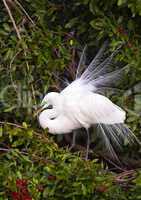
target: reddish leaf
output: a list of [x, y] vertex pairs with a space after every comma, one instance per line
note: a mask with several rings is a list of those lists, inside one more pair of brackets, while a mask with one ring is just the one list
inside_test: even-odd
[[20, 197], [20, 193], [18, 192], [12, 192], [11, 195], [12, 195], [12, 199], [15, 200], [21, 200]]

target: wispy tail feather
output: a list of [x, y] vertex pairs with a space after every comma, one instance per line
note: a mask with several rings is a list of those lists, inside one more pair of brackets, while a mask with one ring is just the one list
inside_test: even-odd
[[109, 41], [106, 41], [98, 52], [97, 54], [86, 69], [84, 70], [85, 63], [86, 57], [85, 55], [86, 47], [84, 49], [81, 56], [77, 71], [77, 75], [76, 78], [80, 78], [83, 82], [84, 83], [92, 87], [93, 87], [93, 92], [102, 90], [106, 87], [109, 87], [115, 85], [116, 80], [118, 80], [121, 76], [123, 72], [127, 67], [128, 66], [126, 66], [121, 69], [116, 70], [112, 72], [110, 72], [114, 65], [115, 66], [116, 66], [116, 62], [114, 60], [115, 56], [119, 53], [120, 50], [123, 45], [123, 43], [115, 50], [113, 52], [110, 56], [107, 56], [108, 42]]
[[107, 157], [114, 161], [119, 163], [120, 164], [121, 162], [119, 158], [118, 153], [122, 152], [124, 148], [125, 145], [131, 145], [129, 146], [136, 145], [141, 145], [141, 143], [138, 139], [133, 133], [126, 125], [122, 123], [123, 124], [111, 124], [113, 125], [99, 124], [97, 126], [97, 134], [101, 141], [104, 148], [103, 148]]

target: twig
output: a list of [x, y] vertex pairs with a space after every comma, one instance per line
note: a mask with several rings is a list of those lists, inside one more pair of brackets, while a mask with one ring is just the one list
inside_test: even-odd
[[35, 92], [33, 84], [31, 84], [32, 93], [32, 97], [33, 97], [36, 109], [38, 108], [38, 105], [37, 104]]
[[[7, 2], [6, 4], [6, 0], [2, 0], [8, 13], [11, 20], [13, 24], [13, 26], [17, 34], [18, 39], [21, 40], [22, 39], [19, 31], [16, 25], [15, 21], [13, 17], [10, 9], [9, 8]], [[29, 66], [28, 61], [24, 61], [26, 62], [27, 69], [29, 72]], [[24, 51], [24, 55], [26, 58], [27, 53], [26, 55], [26, 51], [24, 47], [23, 46]]]
[[[19, 151], [18, 153], [24, 155], [31, 156], [31, 161], [34, 161], [32, 162], [37, 161], [41, 161], [46, 164], [49, 163], [50, 163], [54, 164], [55, 162], [55, 161], [48, 159], [45, 158], [37, 155], [35, 154], [31, 154], [31, 155], [28, 153], [23, 151]], [[6, 148], [0, 148], [0, 151], [7, 152], [11, 152], [11, 151], [15, 149], [13, 148], [8, 148], [10, 149]]]
[[18, 128], [26, 129], [21, 125], [9, 122], [0, 121], [0, 124], [3, 125], [8, 124], [6, 125], [14, 126]]
[[136, 171], [134, 170], [128, 170], [130, 171], [126, 171], [121, 173], [115, 177], [115, 182], [121, 183], [121, 184], [132, 181], [136, 176]]
[[[16, 128], [27, 129], [25, 127], [19, 124], [14, 123], [10, 122], [0, 121], [0, 125], [6, 125], [4, 124], [11, 126], [18, 127]], [[34, 130], [34, 134], [39, 137], [41, 137], [46, 140], [49, 141], [48, 138], [43, 135], [42, 134], [35, 131]]]
[[0, 148], [0, 151], [8, 152], [12, 150], [10, 149], [4, 148]]
[[16, 0], [14, 0], [15, 2], [20, 8], [27, 17], [31, 22], [34, 26], [35, 25], [34, 21], [33, 21], [27, 12], [20, 3]]
[[13, 57], [10, 62], [9, 69], [10, 67], [10, 76], [11, 82], [15, 91], [17, 92], [17, 88], [15, 87], [16, 85], [14, 83], [12, 72], [12, 65], [14, 61], [17, 56], [21, 51], [20, 49], [17, 53], [16, 51], [16, 53]]
[[[127, 170], [121, 167], [117, 164], [111, 160], [106, 157], [103, 156], [104, 159], [114, 166], [115, 166], [115, 168], [120, 170], [124, 172]], [[102, 155], [101, 156], [102, 158]]]
[[7, 0], [2, 0], [6, 9], [13, 24], [13, 26], [17, 34], [18, 39], [21, 40], [21, 36], [19, 31], [17, 27], [14, 19], [12, 15], [11, 10], [10, 10], [6, 1]]
[[74, 47], [72, 50], [72, 58], [71, 63], [68, 68], [67, 70], [70, 74], [73, 80], [75, 79], [75, 72], [74, 68], [75, 64], [75, 56], [76, 52]]

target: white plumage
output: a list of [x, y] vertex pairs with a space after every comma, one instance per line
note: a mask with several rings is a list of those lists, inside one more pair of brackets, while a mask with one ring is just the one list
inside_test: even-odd
[[[92, 125], [98, 123], [109, 124], [124, 123], [125, 119], [125, 111], [124, 111], [119, 107], [111, 102], [109, 99], [104, 96], [92, 92], [86, 91], [80, 92], [76, 90], [66, 95], [65, 92], [61, 92], [60, 95], [59, 95], [55, 93], [51, 93], [46, 96], [49, 102], [50, 96], [55, 101], [59, 102], [61, 103], [57, 104], [58, 108], [56, 108], [56, 104], [52, 101], [51, 104], [53, 105], [54, 109], [45, 110], [41, 113], [39, 117], [40, 123], [43, 128], [48, 128], [50, 133], [56, 134], [67, 133], [79, 128], [83, 127], [88, 128]], [[58, 112], [60, 112], [59, 116]]]
[[[119, 70], [111, 73], [106, 73], [107, 69], [112, 62], [113, 57], [115, 56], [118, 50], [113, 53], [103, 61], [101, 61], [106, 47], [105, 43], [96, 56], [92, 61], [85, 71], [82, 73], [83, 70], [85, 53], [83, 51], [78, 68], [76, 75], [76, 79], [63, 90], [59, 93], [53, 92], [46, 94], [42, 102], [43, 110], [39, 116], [39, 121], [42, 128], [48, 128], [50, 133], [55, 134], [64, 134], [69, 133], [79, 128], [84, 127], [88, 134], [88, 129], [95, 124], [97, 124], [99, 128], [99, 134], [101, 134], [101, 140], [103, 140], [106, 148], [113, 158], [117, 157], [116, 156], [112, 143], [121, 149], [124, 138], [130, 143], [137, 140], [133, 134], [124, 123], [126, 116], [125, 111], [116, 105], [110, 100], [106, 97], [97, 93], [102, 89], [110, 85], [115, 81], [119, 73], [123, 70]], [[48, 106], [52, 106], [51, 110]]]

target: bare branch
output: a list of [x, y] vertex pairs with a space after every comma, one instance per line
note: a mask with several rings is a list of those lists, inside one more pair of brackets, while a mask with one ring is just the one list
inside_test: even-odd
[[20, 8], [26, 16], [31, 22], [34, 26], [35, 25], [34, 21], [33, 21], [27, 12], [24, 8], [18, 1], [19, 0], [14, 0], [15, 2]]
[[10, 8], [9, 8], [7, 3], [6, 0], [2, 0], [6, 9], [13, 24], [13, 26], [17, 34], [18, 39], [21, 40], [21, 36], [19, 31], [17, 27], [14, 19], [11, 12]]

